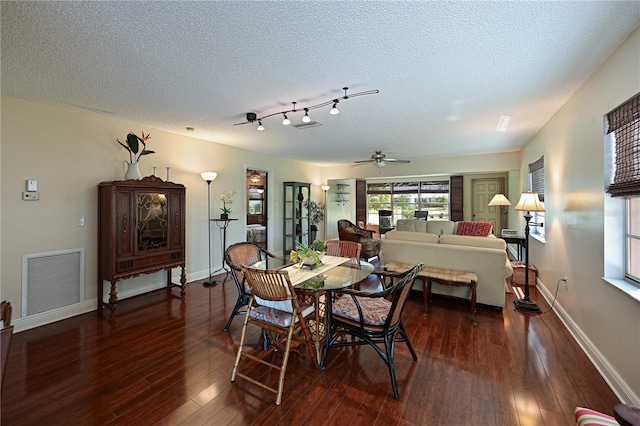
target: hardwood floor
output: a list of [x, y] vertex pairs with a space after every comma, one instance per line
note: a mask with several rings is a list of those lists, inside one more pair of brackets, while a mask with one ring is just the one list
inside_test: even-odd
[[[613, 405], [619, 402], [554, 313], [539, 315], [514, 313], [511, 294], [507, 294], [507, 305], [502, 313], [478, 306], [478, 327], [471, 326], [468, 302], [435, 297], [428, 313], [422, 311], [421, 293], [410, 294], [403, 318], [419, 360], [414, 363], [405, 344], [398, 344], [394, 358], [401, 400], [394, 400], [386, 365], [369, 346], [330, 350], [325, 371], [314, 368], [310, 359], [294, 352], [290, 358], [282, 404], [275, 406], [275, 396], [244, 380], [229, 382], [243, 317], [236, 317], [228, 334], [222, 331], [237, 295], [230, 277], [225, 284], [209, 289], [197, 282], [189, 284], [183, 301], [175, 288], [169, 297], [165, 289], [120, 302], [117, 318], [101, 318], [94, 312], [16, 334], [13, 338], [1, 403], [1, 425], [148, 425], [296, 424], [317, 425], [574, 425], [573, 410], [578, 404], [611, 414]], [[260, 350], [260, 331], [252, 328], [248, 341], [252, 349]], [[546, 311], [549, 306], [533, 290], [532, 295]], [[252, 371], [258, 375], [270, 374], [262, 365]]]

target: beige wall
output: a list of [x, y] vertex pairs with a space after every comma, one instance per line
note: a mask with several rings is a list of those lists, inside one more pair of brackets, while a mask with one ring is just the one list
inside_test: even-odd
[[[124, 139], [129, 131], [151, 133], [148, 147], [157, 153], [140, 158], [142, 176], [151, 175], [153, 166], [158, 167], [157, 176], [166, 180], [166, 166], [171, 167], [171, 181], [184, 184], [187, 189], [187, 258], [186, 267], [189, 281], [208, 275], [207, 184], [199, 177], [201, 171], [216, 171], [219, 177], [211, 183], [212, 218], [220, 213], [221, 202], [218, 196], [224, 191], [237, 190], [231, 216], [241, 219], [228, 227], [228, 244], [244, 240], [244, 180], [246, 166], [270, 171], [270, 234], [272, 238], [269, 248], [277, 252], [282, 248], [281, 202], [283, 181], [296, 180], [320, 184], [322, 169], [302, 162], [273, 157], [161, 131], [144, 125], [121, 121], [91, 113], [33, 103], [8, 97], [2, 97], [1, 136], [1, 182], [2, 216], [0, 298], [13, 302], [15, 319], [21, 318], [21, 267], [22, 255], [85, 247], [85, 309], [95, 308], [97, 265], [97, 185], [102, 181], [123, 179], [122, 163], [129, 155], [115, 140]], [[159, 273], [125, 281], [119, 288], [120, 295], [134, 294], [144, 288], [162, 286], [165, 274]], [[39, 201], [22, 201], [21, 196], [28, 178], [38, 180]], [[215, 269], [222, 266], [218, 228], [212, 228], [212, 262]], [[44, 322], [59, 319], [70, 313], [60, 312], [46, 318]], [[79, 227], [76, 223], [79, 216], [85, 216], [85, 227]], [[27, 327], [18, 320], [15, 325], [18, 331]], [[314, 189], [318, 194], [322, 192], [319, 187]]]
[[[620, 241], [610, 241], [605, 235], [603, 118], [606, 113], [640, 91], [640, 29], [637, 29], [588, 81], [552, 118], [523, 150], [521, 169], [521, 190], [527, 190], [527, 164], [545, 155], [545, 175], [546, 243], [532, 240], [530, 250], [531, 261], [538, 267], [540, 280], [549, 294], [553, 295], [558, 279], [568, 276], [568, 286], [560, 285], [555, 309], [564, 314], [569, 327], [591, 354], [610, 382], [620, 377], [624, 383], [617, 385], [617, 393], [636, 405], [640, 404], [640, 302], [602, 279], [604, 275], [604, 253], [607, 244], [618, 244]], [[606, 211], [607, 215], [621, 215], [619, 211]]]

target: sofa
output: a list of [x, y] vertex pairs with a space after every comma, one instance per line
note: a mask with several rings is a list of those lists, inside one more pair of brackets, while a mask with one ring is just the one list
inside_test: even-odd
[[[512, 275], [513, 270], [507, 256], [505, 241], [492, 236], [484, 237], [453, 234], [458, 226], [455, 222], [414, 220], [425, 225], [435, 224], [429, 229], [438, 233], [422, 231], [404, 231], [402, 226], [398, 225], [397, 229], [386, 233], [381, 242], [380, 257], [384, 263], [392, 262], [414, 264], [421, 262], [427, 267], [451, 269], [475, 273], [478, 277], [477, 288], [477, 303], [489, 306], [501, 310], [505, 305], [505, 280]], [[463, 287], [451, 287], [432, 283], [432, 293], [469, 299], [469, 290]], [[422, 291], [422, 284], [418, 281], [413, 287]], [[421, 229], [423, 225], [413, 223]]]

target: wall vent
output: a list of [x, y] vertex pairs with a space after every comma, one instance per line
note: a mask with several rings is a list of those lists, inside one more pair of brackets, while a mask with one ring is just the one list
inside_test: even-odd
[[84, 300], [84, 272], [85, 248], [25, 255], [22, 256], [22, 318], [28, 316], [79, 303]]
[[309, 128], [322, 126], [322, 124], [316, 121], [309, 121], [311, 122], [303, 123], [305, 122], [295, 124], [291, 124], [291, 127], [294, 127], [298, 129], [305, 129]]

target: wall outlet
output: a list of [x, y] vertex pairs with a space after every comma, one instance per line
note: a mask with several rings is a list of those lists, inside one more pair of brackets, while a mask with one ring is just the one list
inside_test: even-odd
[[22, 199], [26, 201], [35, 201], [39, 200], [39, 196], [38, 192], [35, 192], [27, 191], [22, 193]]
[[563, 281], [565, 286], [565, 289], [569, 288], [568, 287], [568, 281], [567, 276], [565, 276], [559, 280], [562, 281]]

